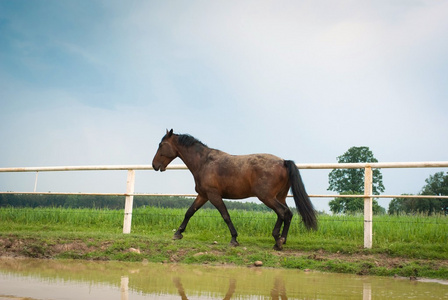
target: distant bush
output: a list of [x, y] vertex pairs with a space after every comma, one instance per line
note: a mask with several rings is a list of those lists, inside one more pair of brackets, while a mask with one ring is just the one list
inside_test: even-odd
[[[123, 196], [110, 196], [88, 195], [40, 195], [18, 194], [0, 194], [0, 207], [29, 207], [33, 208], [40, 207], [86, 208], [91, 208], [124, 209], [125, 200]], [[185, 197], [175, 196], [138, 196], [134, 196], [133, 207], [135, 208], [148, 206], [152, 207], [167, 208], [188, 208], [193, 203], [194, 199]], [[269, 211], [270, 209], [263, 204], [253, 203], [247, 202], [245, 203], [237, 201], [224, 201], [228, 209], [235, 209], [253, 211]], [[204, 209], [214, 209], [214, 206], [209, 202], [204, 205]]]

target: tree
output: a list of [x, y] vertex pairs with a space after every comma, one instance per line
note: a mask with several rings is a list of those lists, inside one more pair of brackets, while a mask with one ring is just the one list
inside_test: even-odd
[[[444, 172], [438, 172], [433, 175], [431, 175], [425, 180], [426, 184], [422, 189], [420, 193], [422, 195], [448, 196], [448, 171], [445, 175]], [[429, 214], [437, 213], [441, 213], [448, 214], [448, 199], [438, 198], [440, 199], [422, 199], [420, 207], [420, 211], [425, 212]]]
[[[389, 214], [401, 214], [403, 213], [408, 214], [416, 212], [418, 212], [418, 204], [420, 199], [414, 198], [402, 198], [398, 197], [400, 198], [393, 198], [389, 204], [389, 208], [388, 210]], [[410, 195], [408, 194], [401, 194], [404, 195]]]
[[[329, 185], [328, 190], [335, 191], [342, 195], [345, 194], [364, 194], [364, 169], [335, 169], [329, 173]], [[352, 147], [342, 155], [337, 157], [338, 163], [378, 162], [378, 160], [374, 157], [372, 151], [367, 147], [364, 146], [360, 147]], [[336, 198], [329, 203], [331, 211], [334, 213], [345, 213], [362, 211], [363, 207], [363, 198]], [[372, 173], [373, 179], [372, 189], [373, 193], [377, 195], [385, 190], [382, 180], [382, 175], [379, 169], [374, 169]], [[373, 199], [373, 210], [377, 213], [383, 213], [385, 212], [384, 208], [380, 207], [377, 201]]]
[[[335, 191], [340, 193], [349, 192], [356, 192], [359, 194], [364, 194], [364, 169], [335, 169], [329, 173], [329, 186], [328, 190]], [[337, 157], [338, 163], [349, 163], [372, 162], [378, 162], [378, 160], [374, 157], [372, 152], [369, 148], [364, 146], [365, 147], [352, 147], [342, 155]], [[382, 175], [379, 169], [373, 169], [373, 194], [377, 195], [384, 191], [384, 186], [382, 182]]]
[[[329, 202], [330, 209], [334, 214], [342, 213], [344, 214], [359, 213], [363, 212], [364, 208], [364, 198], [348, 198], [336, 197], [335, 199]], [[374, 214], [385, 214], [386, 210], [378, 204], [378, 203], [374, 198], [372, 205], [372, 209]], [[354, 195], [359, 193], [349, 192], [345, 192], [340, 195]]]
[[[448, 214], [448, 199], [438, 198], [428, 198], [424, 199], [410, 198], [394, 198], [389, 205], [389, 214], [410, 213], [425, 213], [430, 215], [436, 213], [442, 213], [446, 215]], [[425, 180], [426, 184], [421, 190], [420, 195], [443, 196], [448, 196], [448, 173], [439, 172], [431, 175]]]

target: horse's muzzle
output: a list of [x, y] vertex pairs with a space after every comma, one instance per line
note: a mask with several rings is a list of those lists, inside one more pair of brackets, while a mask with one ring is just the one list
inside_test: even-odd
[[166, 167], [164, 167], [160, 164], [156, 166], [155, 164], [152, 164], [152, 166], [155, 171], [159, 171], [160, 169], [160, 172], [164, 172], [166, 169]]

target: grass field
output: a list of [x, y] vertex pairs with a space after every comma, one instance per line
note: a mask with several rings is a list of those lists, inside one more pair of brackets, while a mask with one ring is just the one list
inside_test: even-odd
[[[152, 261], [209, 262], [229, 262], [237, 264], [246, 264], [257, 258], [275, 267], [315, 268], [332, 271], [386, 275], [401, 274], [406, 276], [410, 274], [429, 277], [448, 278], [448, 218], [444, 216], [374, 216], [373, 227], [374, 236], [373, 248], [368, 250], [363, 248], [363, 216], [332, 216], [322, 215], [318, 217], [319, 227], [318, 231], [306, 231], [295, 214], [285, 249], [281, 254], [271, 249], [274, 243], [271, 232], [277, 217], [273, 213], [236, 210], [229, 211], [239, 236], [241, 247], [233, 248], [228, 246], [230, 235], [227, 227], [217, 210], [199, 210], [192, 219], [181, 241], [170, 241], [173, 232], [183, 220], [185, 209], [169, 209], [149, 207], [134, 210], [132, 221], [132, 234], [122, 235], [123, 211], [111, 210], [49, 208], [32, 209], [28, 208], [0, 208], [0, 235], [3, 239], [4, 253], [13, 248], [13, 239], [37, 243], [38, 253], [45, 257], [45, 247], [54, 251], [48, 256], [96, 259], [147, 259]], [[84, 242], [90, 250], [70, 249], [56, 253], [53, 246], [57, 244], [71, 243], [76, 240]], [[381, 259], [393, 260], [396, 258], [404, 260], [394, 268], [382, 265]], [[139, 255], [127, 252], [130, 247], [149, 250]], [[110, 250], [109, 240], [122, 245]], [[103, 251], [105, 242], [109, 251]]]

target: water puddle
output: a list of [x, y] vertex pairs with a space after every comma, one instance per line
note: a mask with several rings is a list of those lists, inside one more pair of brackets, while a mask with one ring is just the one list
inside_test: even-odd
[[52, 300], [91, 299], [99, 300], [106, 299], [136, 300], [143, 299], [286, 299], [448, 299], [448, 282], [429, 280], [425, 282], [404, 279], [309, 272], [298, 270], [285, 270], [262, 268], [224, 267], [166, 264], [111, 262], [102, 262], [71, 260], [43, 260], [2, 258], [0, 262], [0, 300], [23, 299], [31, 300], [38, 299]]

